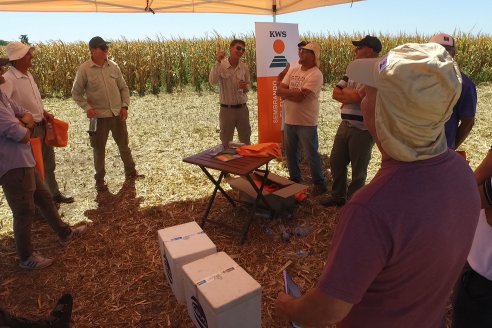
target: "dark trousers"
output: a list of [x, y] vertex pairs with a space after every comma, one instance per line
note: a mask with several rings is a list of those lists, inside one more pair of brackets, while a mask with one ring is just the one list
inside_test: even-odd
[[9, 171], [2, 176], [0, 180], [5, 196], [13, 215], [13, 226], [15, 242], [18, 255], [21, 261], [25, 261], [31, 256], [33, 249], [31, 238], [31, 228], [36, 206], [38, 207], [42, 216], [59, 237], [62, 239], [66, 238], [71, 232], [71, 228], [65, 223], [61, 219], [55, 204], [50, 193], [38, 176], [34, 168], [17, 168]]
[[467, 265], [464, 270], [455, 288], [455, 296], [453, 302], [454, 315], [452, 328], [488, 328], [492, 327], [492, 282], [479, 274]]
[[105, 158], [106, 146], [109, 134], [110, 131], [113, 138], [118, 147], [121, 159], [122, 159], [126, 176], [135, 172], [135, 164], [129, 146], [129, 140], [126, 121], [122, 120], [117, 115], [109, 118], [97, 118], [97, 128], [95, 133], [90, 138], [90, 142], [93, 150], [95, 173], [94, 177], [96, 181], [102, 181], [104, 178], [106, 173], [105, 166]]

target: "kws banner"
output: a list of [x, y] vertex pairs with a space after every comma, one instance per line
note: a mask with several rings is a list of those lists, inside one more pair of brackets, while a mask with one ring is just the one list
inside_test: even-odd
[[255, 23], [256, 49], [258, 113], [258, 143], [271, 142], [281, 142], [282, 118], [282, 102], [280, 97], [276, 93], [278, 85], [277, 76], [284, 69], [288, 63], [295, 64], [298, 60], [298, 51], [297, 46], [299, 39], [298, 25], [286, 23]]

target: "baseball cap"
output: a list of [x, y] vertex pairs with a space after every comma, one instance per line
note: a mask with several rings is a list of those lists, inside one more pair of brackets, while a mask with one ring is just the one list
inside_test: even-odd
[[95, 36], [97, 37], [93, 37], [89, 42], [89, 47], [92, 49], [98, 48], [106, 45], [111, 44], [111, 42], [108, 42], [103, 39], [99, 36]]
[[389, 51], [388, 55], [382, 58], [360, 59], [353, 61], [347, 68], [347, 75], [353, 80], [377, 88], [378, 92], [376, 100], [375, 117], [376, 132], [381, 145], [385, 151], [394, 159], [407, 162], [428, 159], [443, 153], [448, 150], [444, 129], [444, 125], [452, 113], [453, 108], [460, 96], [462, 87], [462, 80], [458, 65], [443, 47], [435, 43], [418, 44], [414, 43], [408, 43], [397, 47]]
[[352, 41], [352, 44], [357, 47], [362, 47], [364, 46], [372, 49], [377, 53], [379, 53], [382, 49], [382, 45], [380, 41], [377, 37], [369, 36], [371, 35], [366, 35], [364, 38], [358, 41]]
[[313, 52], [315, 55], [315, 63], [318, 68], [320, 65], [320, 46], [318, 43], [310, 42], [303, 46], [300, 46], [301, 49], [305, 49], [313, 51]]
[[22, 58], [27, 54], [29, 50], [33, 49], [34, 51], [34, 47], [31, 46], [18, 41], [14, 41], [7, 44], [6, 49], [6, 53], [8, 57], [9, 61], [13, 61], [18, 60]]
[[439, 44], [443, 46], [455, 47], [455, 43], [453, 37], [447, 34], [439, 33], [441, 34], [436, 34], [431, 37], [429, 41], [430, 42]]

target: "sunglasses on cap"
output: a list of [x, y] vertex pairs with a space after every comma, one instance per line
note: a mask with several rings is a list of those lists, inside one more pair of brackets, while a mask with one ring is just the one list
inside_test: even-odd
[[235, 49], [238, 51], [244, 52], [245, 51], [245, 47], [240, 46], [236, 46]]
[[314, 52], [312, 50], [303, 48], [298, 48], [298, 52], [301, 53], [310, 54], [308, 53], [314, 54]]

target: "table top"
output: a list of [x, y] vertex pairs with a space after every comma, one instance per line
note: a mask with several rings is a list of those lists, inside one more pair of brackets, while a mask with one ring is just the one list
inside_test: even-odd
[[266, 157], [257, 157], [245, 156], [227, 161], [222, 161], [216, 158], [214, 154], [217, 154], [213, 151], [217, 148], [215, 147], [185, 158], [182, 161], [192, 164], [207, 168], [218, 170], [227, 173], [238, 175], [246, 175], [265, 164], [266, 164], [275, 157], [272, 156]]

